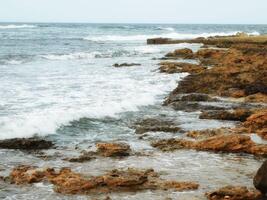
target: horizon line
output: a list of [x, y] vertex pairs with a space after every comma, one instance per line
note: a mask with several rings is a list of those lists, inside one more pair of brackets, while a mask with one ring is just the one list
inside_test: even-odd
[[262, 23], [174, 23], [156, 22], [77, 22], [71, 21], [67, 22], [61, 21], [56, 22], [42, 21], [1, 21], [0, 19], [0, 23], [37, 23], [41, 24], [42, 23], [47, 24], [51, 23], [52, 24], [66, 24], [70, 23], [75, 24], [150, 24], [175, 25], [267, 25], [267, 22], [266, 24]]

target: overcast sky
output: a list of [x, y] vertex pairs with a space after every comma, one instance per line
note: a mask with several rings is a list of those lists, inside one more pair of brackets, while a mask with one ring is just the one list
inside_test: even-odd
[[0, 21], [5, 22], [69, 22], [122, 23], [228, 23], [237, 24], [241, 23], [254, 24], [267, 24], [267, 0], [0, 0]]

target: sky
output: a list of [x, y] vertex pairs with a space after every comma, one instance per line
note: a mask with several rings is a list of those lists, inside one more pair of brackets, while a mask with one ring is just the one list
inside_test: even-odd
[[98, 23], [177, 23], [216, 24], [267, 24], [267, 0], [0, 0], [0, 22], [75, 22]]

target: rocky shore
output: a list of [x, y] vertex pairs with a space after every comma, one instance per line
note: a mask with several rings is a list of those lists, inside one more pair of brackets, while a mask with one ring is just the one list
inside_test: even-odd
[[[243, 34], [233, 36], [221, 37], [199, 38], [191, 40], [175, 40], [163, 38], [148, 39], [147, 44], [154, 44], [201, 43], [204, 46], [195, 53], [189, 48], [173, 50], [160, 60], [158, 73], [170, 74], [181, 73], [188, 73], [188, 76], [178, 83], [177, 87], [167, 96], [162, 106], [167, 107], [173, 112], [180, 112], [197, 113], [199, 120], [216, 120], [222, 122], [233, 122], [235, 126], [186, 131], [167, 114], [153, 118], [145, 117], [136, 121], [132, 121], [127, 124], [128, 128], [133, 130], [140, 143], [147, 142], [152, 150], [148, 153], [132, 149], [130, 144], [123, 141], [111, 141], [95, 143], [95, 150], [87, 148], [80, 150], [80, 155], [67, 157], [54, 154], [69, 167], [63, 167], [51, 166], [47, 167], [41, 166], [20, 165], [10, 170], [9, 174], [0, 178], [0, 182], [21, 187], [25, 187], [38, 183], [51, 184], [54, 192], [65, 195], [106, 195], [105, 199], [111, 199], [110, 194], [130, 192], [137, 193], [144, 191], [163, 191], [176, 192], [189, 191], [193, 192], [201, 190], [201, 199], [220, 200], [261, 200], [266, 199], [267, 185], [267, 165], [265, 161], [261, 168], [251, 175], [251, 183], [254, 177], [254, 188], [250, 188], [245, 185], [236, 185], [234, 179], [232, 185], [222, 185], [214, 191], [209, 188], [202, 188], [202, 181], [196, 177], [186, 180], [177, 180], [162, 178], [157, 169], [134, 168], [130, 166], [126, 168], [115, 168], [97, 175], [87, 175], [73, 170], [68, 163], [80, 165], [97, 160], [111, 159], [117, 162], [134, 157], [148, 157], [154, 154], [167, 153], [172, 157], [176, 151], [185, 151], [208, 152], [219, 154], [240, 154], [241, 158], [249, 155], [263, 162], [267, 154], [267, 36], [250, 36]], [[56, 144], [44, 138], [0, 140], [0, 148], [18, 150], [49, 159], [49, 155], [44, 155], [39, 151], [57, 149]], [[114, 64], [114, 67], [133, 67], [141, 65], [134, 63]], [[154, 133], [164, 133], [163, 139], [155, 137]], [[262, 141], [255, 140], [254, 136], [259, 137]], [[162, 165], [168, 164], [162, 161]], [[183, 199], [194, 199], [189, 197]]]

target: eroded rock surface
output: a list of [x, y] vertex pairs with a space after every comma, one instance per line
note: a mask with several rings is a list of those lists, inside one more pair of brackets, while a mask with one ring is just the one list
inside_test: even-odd
[[184, 48], [182, 49], [178, 49], [173, 52], [166, 54], [166, 57], [172, 57], [177, 58], [190, 59], [194, 58], [194, 54], [192, 50], [188, 48]]
[[133, 127], [135, 130], [136, 134], [143, 134], [147, 132], [177, 132], [181, 130], [179, 127], [175, 125], [176, 124], [170, 121], [157, 119], [147, 118], [135, 123]]
[[200, 116], [198, 117], [201, 119], [212, 119], [223, 120], [236, 121], [240, 121], [244, 122], [252, 113], [252, 111], [245, 109], [235, 109], [237, 110], [229, 111], [225, 110], [217, 111], [206, 111], [202, 112]]
[[0, 148], [5, 149], [12, 149], [29, 150], [34, 150], [49, 149], [53, 147], [54, 146], [53, 142], [42, 139], [36, 138], [16, 138], [12, 139], [0, 140]]
[[59, 193], [66, 194], [87, 194], [98, 193], [121, 192], [129, 191], [152, 190], [166, 190], [171, 189], [176, 191], [193, 190], [198, 189], [198, 184], [193, 182], [185, 182], [167, 181], [160, 179], [158, 174], [152, 169], [145, 170], [141, 170], [130, 168], [124, 170], [120, 170], [116, 169], [109, 172], [101, 176], [85, 177], [83, 175], [73, 172], [68, 168], [63, 168], [58, 172], [52, 168], [43, 170], [34, 167], [26, 166], [21, 166], [16, 168], [11, 172], [10, 177], [12, 183], [20, 185], [27, 184], [35, 183], [44, 181], [48, 181], [55, 185], [54, 190]]
[[179, 149], [192, 149], [204, 151], [222, 152], [235, 153], [247, 153], [257, 155], [262, 155], [266, 156], [267, 154], [267, 145], [254, 143], [249, 136], [243, 135], [234, 134], [231, 134], [227, 135], [222, 135], [211, 137], [210, 138], [199, 141], [195, 141], [180, 139], [175, 139], [162, 140], [154, 142], [152, 142], [152, 146], [162, 150], [165, 151], [171, 151]]
[[196, 64], [187, 63], [179, 62], [162, 62], [160, 63], [160, 67], [159, 69], [161, 73], [166, 73], [170, 74], [177, 73], [186, 73], [184, 72], [191, 73], [199, 73], [205, 70], [207, 68]]
[[263, 200], [260, 192], [254, 189], [250, 189], [245, 187], [235, 186], [228, 186], [206, 194], [207, 198], [210, 200]]

